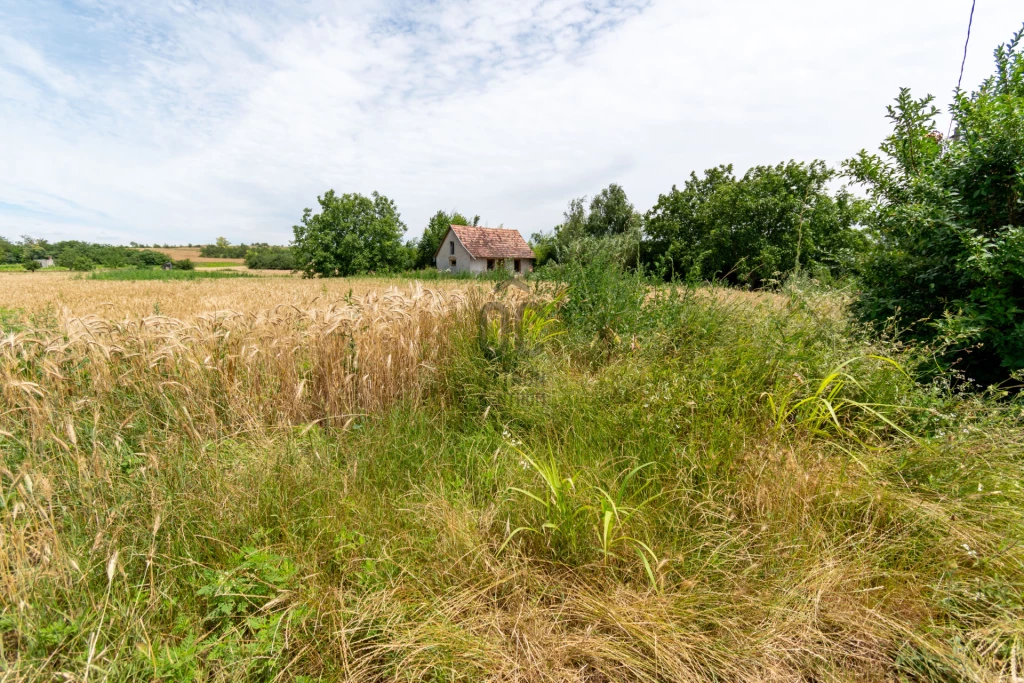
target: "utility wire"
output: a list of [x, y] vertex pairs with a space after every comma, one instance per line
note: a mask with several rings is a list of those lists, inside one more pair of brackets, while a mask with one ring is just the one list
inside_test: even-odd
[[[976, 0], [972, 0], [972, 4], [963, 55], [956, 91], [958, 93], [960, 92], [966, 59], [973, 21], [973, 15], [975, 10]], [[953, 120], [952, 115], [947, 132], [947, 140], [951, 131]]]

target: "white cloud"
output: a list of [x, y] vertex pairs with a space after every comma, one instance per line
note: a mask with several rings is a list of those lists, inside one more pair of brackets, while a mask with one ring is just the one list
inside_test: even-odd
[[[17, 28], [17, 35], [0, 35], [0, 233], [117, 241], [201, 242], [222, 234], [233, 240], [287, 241], [301, 210], [325, 190], [383, 192], [396, 200], [413, 237], [437, 208], [456, 208], [529, 233], [556, 224], [568, 199], [619, 181], [642, 210], [689, 172], [732, 162], [740, 171], [753, 164], [818, 157], [834, 163], [885, 136], [884, 107], [904, 84], [947, 100], [959, 70], [969, 2], [942, 0], [927, 4], [874, 0], [846, 3], [746, 1], [715, 3], [534, 0], [506, 4], [490, 0], [441, 0], [430, 4], [326, 3], [251, 5], [95, 1], [75, 7], [26, 4], [25, 14], [0, 14], [0, 26]], [[978, 7], [964, 86], [973, 87], [991, 70], [991, 50], [1021, 26], [1015, 3], [1002, 0]]]

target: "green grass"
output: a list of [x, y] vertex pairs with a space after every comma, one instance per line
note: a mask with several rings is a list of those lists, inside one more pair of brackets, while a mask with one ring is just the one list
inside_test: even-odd
[[149, 280], [184, 280], [253, 277], [247, 273], [235, 271], [216, 271], [182, 270], [163, 270], [158, 268], [146, 269], [128, 268], [130, 269], [116, 269], [94, 272], [88, 275], [88, 279], [97, 280], [120, 281]]
[[[632, 297], [637, 282], [593, 268], [571, 276], [569, 298], [516, 331], [452, 323], [457, 344], [425, 400], [402, 400], [377, 412], [290, 426], [271, 414], [262, 425], [233, 420], [224, 400], [191, 412], [164, 359], [153, 359], [154, 382], [168, 385], [148, 399], [104, 385], [84, 365], [62, 368], [75, 409], [39, 434], [29, 429], [29, 409], [0, 416], [0, 446], [7, 448], [0, 513], [5, 533], [0, 658], [16, 678], [46, 678], [64, 670], [112, 680], [709, 680], [996, 680], [1024, 657], [1024, 406], [1013, 396], [957, 394], [942, 379], [919, 385], [910, 377], [928, 353], [872, 341], [845, 319], [843, 302], [833, 294], [796, 289], [765, 297], [698, 288], [652, 298]], [[46, 377], [48, 369], [18, 363], [23, 376]], [[212, 343], [212, 363], [236, 362]]]
[[[14, 264], [0, 264], [0, 272], [26, 272], [24, 267], [19, 263]], [[34, 272], [66, 272], [70, 269], [57, 266], [53, 266], [43, 269], [39, 269]]]
[[215, 268], [234, 267], [243, 266], [244, 263], [226, 261], [222, 262], [197, 262], [194, 262], [195, 268]]

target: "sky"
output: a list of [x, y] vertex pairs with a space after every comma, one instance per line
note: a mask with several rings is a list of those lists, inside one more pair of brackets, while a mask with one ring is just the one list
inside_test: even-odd
[[[834, 165], [863, 148], [874, 149], [888, 132], [885, 109], [904, 85], [919, 95], [934, 94], [944, 110], [959, 76], [971, 0], [703, 0], [505, 0], [297, 0], [0, 0], [0, 235], [12, 239], [22, 235], [113, 243], [208, 243], [223, 235], [231, 241], [287, 244], [303, 211], [327, 190], [384, 194], [395, 201], [413, 239], [438, 209], [481, 215], [483, 225], [517, 228], [527, 237], [558, 224], [568, 201], [619, 182], [641, 212], [692, 172], [731, 162], [739, 173], [754, 165], [820, 158]], [[992, 71], [992, 50], [1024, 25], [1021, 0], [977, 0], [963, 82], [971, 90]]]

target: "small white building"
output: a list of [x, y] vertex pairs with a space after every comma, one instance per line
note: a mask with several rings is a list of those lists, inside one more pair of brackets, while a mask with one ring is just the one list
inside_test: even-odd
[[55, 263], [52, 257], [44, 257], [46, 258], [33, 259], [38, 263], [41, 268], [45, 268], [54, 267]]
[[441, 243], [435, 256], [436, 267], [440, 271], [481, 273], [500, 268], [505, 268], [519, 274], [533, 271], [535, 255], [531, 248], [518, 231], [513, 229], [476, 227], [472, 226], [450, 225], [449, 230]]

